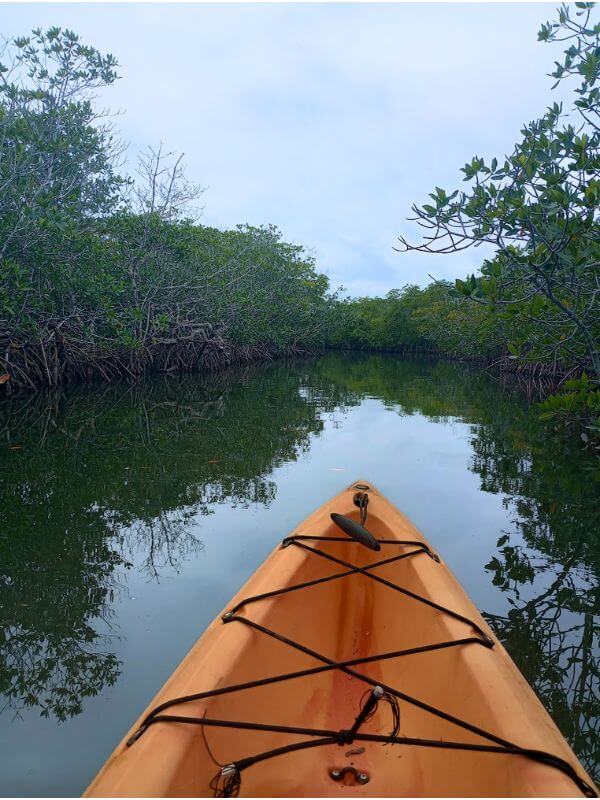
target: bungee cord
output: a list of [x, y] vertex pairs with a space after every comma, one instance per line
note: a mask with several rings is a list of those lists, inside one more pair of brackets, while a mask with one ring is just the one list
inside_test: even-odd
[[[244, 598], [222, 616], [223, 624], [241, 623], [321, 662], [318, 666], [179, 697], [163, 702], [150, 711], [138, 729], [126, 743], [131, 747], [153, 724], [171, 722], [197, 725], [204, 726], [273, 732], [289, 735], [311, 737], [307, 741], [296, 742], [232, 762], [220, 768], [210, 785], [215, 797], [237, 797], [241, 787], [241, 772], [257, 763], [288, 753], [316, 747], [333, 745], [344, 746], [360, 741], [392, 745], [447, 749], [524, 757], [558, 770], [568, 776], [586, 797], [598, 797], [597, 793], [566, 760], [545, 751], [522, 747], [393, 687], [374, 680], [358, 671], [354, 667], [379, 661], [474, 644], [493, 650], [494, 641], [474, 620], [373, 573], [378, 567], [423, 554], [439, 562], [438, 556], [423, 542], [416, 540], [376, 539], [364, 528], [365, 534], [378, 544], [376, 548], [359, 530], [355, 539], [336, 536], [297, 535], [286, 537], [282, 542], [282, 547], [297, 546], [312, 556], [318, 556], [342, 566], [346, 570], [331, 575]], [[256, 602], [355, 575], [359, 574], [469, 626], [475, 635], [442, 642], [340, 661], [335, 660], [254, 621], [238, 612]], [[205, 716], [193, 717], [162, 713], [174, 706], [331, 671], [338, 670], [370, 686], [362, 697], [358, 713], [351, 727], [337, 731], [243, 721], [213, 719]], [[452, 741], [400, 736], [400, 710], [398, 701], [403, 701], [487, 740], [486, 744], [470, 744]], [[361, 543], [374, 550], [384, 546], [414, 546], [413, 550], [380, 560], [361, 567], [311, 546], [306, 541], [324, 542], [335, 541], [350, 545]], [[371, 719], [382, 701], [390, 706], [393, 727], [388, 735], [366, 733], [361, 730], [363, 724]], [[367, 517], [368, 494], [359, 491], [353, 500], [360, 510], [360, 527], [365, 525]], [[218, 764], [204, 739], [212, 761]], [[346, 531], [354, 537], [354, 529]]]

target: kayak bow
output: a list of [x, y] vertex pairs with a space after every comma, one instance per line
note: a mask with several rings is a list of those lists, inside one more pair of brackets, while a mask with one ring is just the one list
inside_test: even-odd
[[312, 514], [272, 552], [220, 616], [214, 620], [102, 768], [84, 796], [455, 796], [598, 796], [593, 783], [495, 635], [443, 561], [414, 526], [372, 486], [359, 481]]

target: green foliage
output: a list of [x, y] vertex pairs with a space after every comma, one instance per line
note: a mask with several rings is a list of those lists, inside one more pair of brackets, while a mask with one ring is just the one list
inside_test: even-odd
[[224, 231], [186, 221], [166, 221], [154, 214], [150, 220], [143, 215], [125, 213], [102, 220], [98, 227], [98, 240], [103, 243], [100, 258], [94, 258], [94, 286], [98, 299], [105, 312], [106, 336], [124, 343], [124, 337], [140, 346], [175, 343], [188, 340], [205, 323], [222, 330], [230, 341], [239, 345], [271, 344], [283, 348], [291, 344], [314, 342], [323, 323], [321, 312], [328, 304], [326, 277], [316, 272], [313, 260], [301, 247], [285, 243], [276, 227], [239, 226], [232, 230]]
[[417, 219], [428, 232], [426, 240], [414, 246], [401, 239], [406, 250], [447, 253], [486, 243], [496, 249], [496, 256], [483, 264], [482, 277], [456, 282], [456, 291], [478, 303], [502, 308], [515, 334], [511, 343], [517, 353], [527, 352], [534, 359], [563, 361], [587, 368], [596, 378], [600, 378], [600, 309], [598, 297], [598, 268], [600, 264], [599, 202], [600, 184], [600, 24], [591, 24], [592, 3], [561, 7], [558, 22], [543, 25], [538, 38], [542, 41], [573, 41], [553, 74], [558, 82], [573, 75], [578, 82], [571, 114], [564, 113], [561, 105], [555, 102], [540, 118], [524, 126], [512, 153], [500, 159], [475, 157], [461, 169], [470, 188], [449, 193], [438, 187], [430, 196], [433, 202], [413, 207]]
[[190, 206], [202, 190], [186, 181], [181, 160], [159, 149], [142, 155], [136, 183], [119, 175], [115, 166], [121, 150], [110, 126], [101, 120], [93, 104], [93, 92], [116, 81], [116, 60], [82, 44], [74, 33], [53, 28], [15, 40], [6, 52], [10, 62], [0, 66], [0, 280], [0, 376], [9, 375], [6, 387], [56, 385], [72, 378], [141, 373], [148, 369], [189, 369], [199, 363], [227, 363], [233, 349], [283, 350], [320, 342], [330, 300], [327, 278], [316, 271], [314, 260], [302, 247], [284, 242], [276, 227], [243, 225], [224, 231], [197, 224], [190, 216]]
[[[186, 181], [181, 161], [158, 149], [141, 156], [138, 182], [119, 176], [116, 166], [120, 148], [111, 127], [101, 119], [94, 107], [94, 92], [116, 81], [116, 60], [82, 44], [74, 33], [56, 28], [14, 41], [0, 70], [0, 200], [0, 379], [6, 387], [57, 384], [74, 377], [191, 369], [196, 364], [225, 363], [233, 352], [270, 352], [326, 343], [333, 347], [425, 350], [460, 358], [490, 359], [507, 356], [517, 362], [540, 362], [558, 369], [585, 369], [597, 380], [599, 323], [598, 296], [600, 168], [598, 114], [600, 26], [590, 24], [591, 4], [561, 8], [558, 21], [541, 26], [540, 41], [573, 40], [553, 74], [557, 81], [575, 77], [574, 125], [556, 102], [541, 118], [525, 126], [513, 153], [502, 159], [474, 157], [463, 169], [468, 191], [435, 189], [427, 204], [415, 209], [420, 222], [437, 230], [433, 241], [416, 249], [448, 251], [485, 242], [495, 244], [496, 255], [482, 264], [481, 274], [425, 287], [407, 286], [379, 298], [338, 299], [329, 293], [328, 282], [302, 247], [286, 243], [275, 227], [242, 225], [225, 231], [197, 224], [190, 207], [202, 190]], [[562, 409], [577, 402], [561, 394]]]
[[563, 386], [562, 391], [545, 399], [539, 406], [541, 412], [539, 416], [541, 421], [552, 422], [570, 427], [576, 424], [583, 425], [587, 428], [581, 434], [581, 438], [586, 443], [590, 442], [590, 438], [600, 438], [600, 391], [584, 372], [580, 378], [566, 381]]
[[422, 289], [416, 286], [409, 286], [390, 292], [383, 298], [362, 298], [339, 301], [332, 310], [329, 343], [334, 346], [396, 350], [426, 350], [455, 357], [472, 358], [487, 358], [500, 353], [501, 343], [501, 322], [484, 308], [467, 302], [456, 293], [448, 282], [436, 282]]
[[[591, 23], [594, 4], [583, 3], [560, 8], [557, 22], [543, 24], [539, 40], [570, 42], [553, 75], [557, 82], [572, 76], [577, 82], [571, 117], [555, 102], [542, 117], [522, 127], [521, 138], [510, 155], [489, 160], [476, 156], [461, 169], [470, 188], [450, 192], [438, 186], [429, 196], [432, 201], [413, 208], [417, 220], [428, 232], [423, 242], [414, 246], [401, 239], [404, 249], [447, 254], [484, 243], [493, 246], [496, 254], [482, 264], [481, 273], [456, 280], [453, 287], [440, 282], [421, 290], [411, 286], [382, 298], [361, 298], [340, 307], [331, 341], [357, 347], [428, 349], [441, 354], [471, 358], [507, 357], [520, 364], [542, 364], [558, 372], [587, 370], [597, 384], [600, 379], [600, 313], [598, 283], [600, 256], [599, 200], [600, 193], [600, 25]], [[588, 392], [569, 392], [549, 401], [545, 413], [582, 420], [594, 418], [596, 397], [591, 388]]]
[[10, 249], [17, 263], [22, 255], [54, 233], [68, 236], [83, 220], [108, 211], [113, 207], [123, 180], [114, 172], [113, 159], [119, 150], [109, 126], [100, 123], [100, 116], [94, 109], [91, 101], [94, 91], [116, 81], [116, 61], [111, 55], [103, 56], [97, 50], [82, 45], [74, 32], [52, 28], [45, 33], [36, 29], [31, 37], [14, 40], [9, 65], [0, 64], [0, 179], [3, 189], [0, 195], [0, 257], [6, 258]]

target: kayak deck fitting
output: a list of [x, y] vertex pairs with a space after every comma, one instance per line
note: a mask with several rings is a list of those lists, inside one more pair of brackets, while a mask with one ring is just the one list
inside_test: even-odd
[[359, 481], [319, 509], [282, 542], [203, 635], [111, 757], [85, 794], [89, 796], [570, 796], [597, 796], [594, 786], [543, 707], [452, 574], [414, 526], [372, 487]]

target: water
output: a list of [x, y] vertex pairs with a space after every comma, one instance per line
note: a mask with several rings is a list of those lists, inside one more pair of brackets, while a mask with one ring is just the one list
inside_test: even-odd
[[4, 795], [77, 795], [83, 790], [112, 749], [203, 630], [278, 541], [315, 507], [359, 477], [373, 482], [417, 524], [444, 557], [492, 625], [588, 769], [598, 777], [598, 611], [599, 607], [598, 464], [574, 440], [560, 447], [546, 437], [524, 397], [487, 376], [461, 365], [390, 357], [333, 355], [312, 361], [273, 364], [210, 377], [165, 378], [99, 391], [79, 390], [62, 399], [27, 398], [0, 405], [0, 694], [0, 792]]

